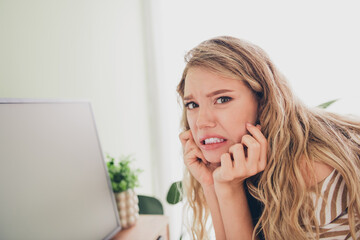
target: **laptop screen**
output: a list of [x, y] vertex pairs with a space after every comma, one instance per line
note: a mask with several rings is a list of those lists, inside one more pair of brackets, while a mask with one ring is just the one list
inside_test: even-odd
[[120, 225], [117, 210], [98, 137], [90, 102], [51, 102], [4, 100], [0, 99], [0, 239], [109, 239], [120, 230]]

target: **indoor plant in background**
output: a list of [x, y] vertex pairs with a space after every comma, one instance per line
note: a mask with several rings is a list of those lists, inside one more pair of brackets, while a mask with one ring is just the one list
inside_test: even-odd
[[134, 190], [134, 188], [139, 186], [138, 175], [142, 170], [138, 169], [131, 169], [130, 164], [132, 160], [130, 156], [120, 157], [118, 162], [114, 158], [108, 155], [107, 156], [107, 166], [109, 175], [111, 182], [112, 187], [115, 197], [120, 218], [120, 223], [122, 228], [127, 228], [135, 224], [139, 216], [138, 197]]

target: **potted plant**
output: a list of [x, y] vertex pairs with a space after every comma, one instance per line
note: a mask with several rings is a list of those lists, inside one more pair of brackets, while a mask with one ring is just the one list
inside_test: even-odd
[[135, 224], [139, 216], [139, 212], [138, 199], [137, 195], [134, 190], [134, 188], [139, 186], [138, 174], [143, 170], [137, 169], [131, 169], [130, 164], [132, 160], [130, 156], [120, 157], [116, 163], [115, 159], [107, 154], [107, 166], [109, 175], [111, 182], [112, 188], [115, 196], [120, 218], [120, 223], [122, 228], [127, 228]]

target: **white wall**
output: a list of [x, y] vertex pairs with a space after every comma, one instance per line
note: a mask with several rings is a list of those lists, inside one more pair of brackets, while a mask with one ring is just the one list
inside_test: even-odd
[[92, 102], [103, 150], [114, 156], [133, 154], [136, 160], [132, 166], [141, 168], [145, 171], [140, 175], [141, 186], [137, 191], [143, 194], [154, 194], [152, 155], [150, 145], [150, 134], [148, 116], [148, 103], [146, 85], [146, 70], [144, 54], [142, 7], [140, 1], [114, 0], [81, 0], [71, 1], [39, 0], [33, 1], [21, 0], [9, 1], [0, 0], [0, 97], [13, 98], [86, 99]]

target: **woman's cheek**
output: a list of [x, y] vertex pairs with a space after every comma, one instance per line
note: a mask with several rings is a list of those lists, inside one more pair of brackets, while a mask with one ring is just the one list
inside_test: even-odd
[[194, 121], [190, 114], [187, 114], [187, 122], [190, 128], [192, 135], [195, 136], [195, 130], [194, 132], [195, 126]]
[[241, 131], [237, 133], [236, 142], [236, 143], [240, 143], [242, 139], [243, 136], [249, 133], [246, 129], [245, 127], [244, 127], [239, 130]]

